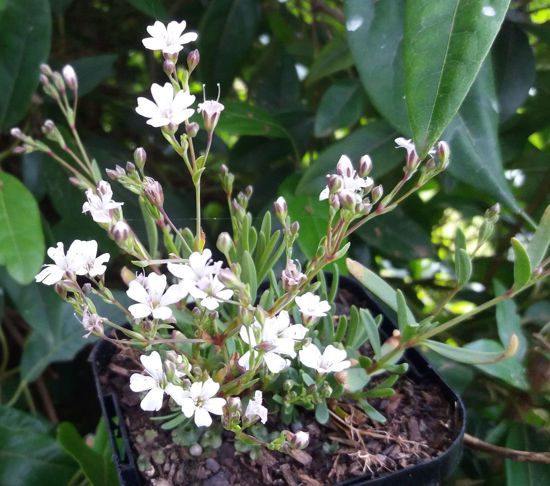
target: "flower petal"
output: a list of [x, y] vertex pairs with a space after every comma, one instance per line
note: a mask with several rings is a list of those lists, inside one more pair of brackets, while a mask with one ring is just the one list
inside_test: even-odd
[[202, 408], [196, 408], [195, 411], [194, 418], [195, 424], [199, 427], [204, 426], [209, 427], [212, 423], [212, 419], [209, 413], [206, 409]]
[[154, 387], [149, 391], [143, 399], [140, 404], [141, 408], [145, 411], [157, 411], [162, 408], [164, 391], [159, 387]]
[[140, 392], [144, 391], [149, 390], [157, 386], [156, 382], [151, 376], [147, 376], [135, 373], [130, 376], [130, 389], [134, 392]]

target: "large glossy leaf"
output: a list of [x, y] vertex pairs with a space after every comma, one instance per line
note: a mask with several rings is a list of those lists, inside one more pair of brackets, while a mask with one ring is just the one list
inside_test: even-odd
[[326, 175], [335, 172], [337, 163], [341, 155], [346, 154], [355, 164], [363, 154], [369, 154], [373, 160], [374, 167], [371, 175], [375, 178], [383, 175], [396, 166], [402, 159], [402, 154], [395, 149], [394, 139], [399, 135], [391, 126], [382, 121], [377, 121], [360, 128], [345, 138], [336, 142], [321, 153], [310, 168], [305, 172], [296, 189], [296, 194], [314, 194], [318, 195], [326, 184]]
[[0, 130], [4, 130], [14, 125], [26, 114], [31, 102], [31, 98], [35, 91], [38, 84], [40, 64], [46, 61], [49, 53], [51, 36], [51, 26], [50, 5], [48, 0], [6, 0], [5, 6], [0, 12], [0, 87]]
[[76, 466], [70, 457], [66, 455], [50, 434], [52, 430], [51, 424], [43, 420], [12, 408], [0, 407], [0, 485], [5, 486], [37, 486], [56, 486], [67, 484], [76, 471]]
[[[497, 304], [496, 309], [496, 316], [498, 333], [502, 344], [507, 344], [514, 333], [518, 340], [518, 345], [516, 353], [518, 360], [522, 361], [526, 354], [528, 345], [526, 337], [521, 325], [521, 319], [518, 313], [516, 303], [511, 299], [507, 299]], [[500, 282], [496, 279], [493, 284], [495, 295], [501, 295], [508, 289]]]
[[[506, 486], [536, 486], [550, 484], [550, 465], [525, 462], [514, 461], [510, 459], [505, 459], [506, 479]], [[506, 447], [513, 449], [525, 451], [546, 452], [550, 449], [550, 436], [545, 431], [520, 423], [513, 423], [510, 428], [506, 441]]]
[[364, 111], [366, 100], [365, 94], [362, 86], [358, 80], [352, 79], [337, 82], [330, 86], [323, 96], [318, 109], [315, 122], [315, 134], [317, 137], [329, 135], [337, 129], [351, 125], [359, 120]]
[[419, 153], [424, 156], [441, 135], [459, 108], [470, 88], [498, 32], [508, 7], [510, 0], [452, 0], [436, 2], [432, 0], [406, 0], [405, 5], [405, 23], [403, 43], [403, 56], [406, 84], [406, 103], [412, 133]]
[[199, 67], [201, 71], [201, 79], [208, 84], [221, 83], [222, 94], [231, 89], [233, 78], [238, 71], [248, 52], [255, 38], [259, 20], [259, 4], [254, 0], [214, 0], [209, 3], [208, 9], [202, 19], [199, 31], [199, 45], [201, 56]]
[[291, 137], [282, 124], [279, 123], [277, 119], [268, 112], [261, 108], [244, 103], [236, 102], [225, 102], [225, 108], [220, 118], [217, 129], [223, 131], [238, 135], [260, 135], [274, 137]]
[[500, 121], [504, 121], [514, 114], [519, 107], [523, 104], [535, 82], [535, 58], [527, 36], [516, 23], [505, 21], [496, 39], [491, 51], [492, 55], [498, 96]]
[[346, 28], [349, 45], [364, 87], [368, 94], [372, 103], [383, 117], [403, 134], [409, 135], [410, 131], [404, 98], [405, 92], [405, 81], [401, 51], [402, 45], [405, 0], [382, 1], [348, 0], [346, 4]]
[[519, 208], [504, 176], [500, 155], [498, 140], [498, 105], [494, 85], [493, 75], [490, 62], [486, 62], [460, 110], [456, 115], [441, 138], [450, 142], [451, 152], [451, 161], [448, 170], [454, 177], [488, 194], [502, 203], [515, 210]]
[[79, 83], [78, 90], [78, 94], [81, 96], [87, 94], [103, 81], [114, 74], [113, 66], [117, 56], [114, 54], [103, 54], [96, 56], [91, 56], [78, 59], [71, 63], [77, 74]]
[[545, 210], [533, 237], [529, 243], [527, 250], [532, 269], [537, 268], [545, 256], [550, 242], [550, 205]]
[[[498, 378], [512, 386], [521, 390], [529, 390], [529, 384], [526, 375], [525, 369], [521, 362], [514, 356], [493, 364], [475, 365], [478, 369], [487, 374]], [[464, 346], [464, 348], [475, 351], [490, 352], [503, 352], [504, 348], [501, 344], [495, 341], [487, 339], [480, 339]]]
[[340, 36], [336, 36], [329, 42], [325, 45], [311, 66], [306, 81], [306, 85], [311, 84], [320, 79], [331, 74], [347, 69], [353, 65], [354, 61], [346, 39]]
[[74, 426], [74, 425], [68, 422], [63, 422], [58, 426], [57, 433], [57, 440], [67, 454], [71, 456], [78, 463], [86, 477], [93, 486], [117, 486], [119, 483], [112, 459], [109, 455], [103, 455], [88, 447]]
[[38, 206], [33, 196], [19, 180], [10, 174], [0, 171], [0, 264], [6, 265], [9, 273], [20, 283], [27, 283], [31, 281], [39, 270], [43, 260], [45, 247]]

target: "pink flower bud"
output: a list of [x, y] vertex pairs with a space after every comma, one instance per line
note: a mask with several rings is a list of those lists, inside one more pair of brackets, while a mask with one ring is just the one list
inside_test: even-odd
[[439, 141], [437, 144], [436, 149], [436, 154], [438, 158], [442, 164], [446, 164], [448, 162], [450, 155], [450, 148], [447, 142], [443, 141]]
[[146, 162], [147, 156], [145, 149], [143, 147], [139, 147], [137, 148], [136, 148], [133, 155], [135, 164], [136, 164], [142, 172]]
[[373, 204], [379, 201], [380, 199], [383, 195], [383, 187], [382, 185], [378, 185], [372, 189], [371, 196], [372, 202]]
[[50, 82], [47, 76], [43, 74], [40, 74], [39, 79], [41, 84], [45, 87], [50, 85]]
[[52, 71], [49, 65], [44, 63], [40, 65], [40, 69], [43, 74], [47, 76], [51, 76], [52, 75]]
[[190, 72], [191, 72], [196, 68], [200, 61], [200, 55], [198, 50], [196, 49], [195, 49], [190, 52], [189, 53], [187, 57], [187, 63], [189, 71]]
[[130, 228], [126, 222], [122, 221], [118, 221], [111, 229], [111, 234], [114, 240], [118, 243], [127, 240], [130, 234]]
[[78, 79], [76, 73], [74, 69], [71, 65], [68, 64], [63, 67], [62, 72], [63, 77], [68, 87], [74, 92], [78, 89]]
[[223, 254], [227, 254], [233, 247], [233, 241], [230, 235], [226, 232], [223, 232], [219, 234], [217, 241], [217, 247]]
[[274, 208], [275, 214], [280, 221], [284, 224], [285, 221], [287, 216], [288, 210], [286, 201], [283, 197], [279, 197], [274, 203]]
[[15, 138], [23, 141], [25, 137], [22, 132], [18, 127], [12, 127], [10, 131], [10, 135]]
[[372, 171], [373, 165], [371, 158], [369, 155], [363, 155], [360, 159], [358, 166], [358, 172], [359, 176], [364, 178], [368, 176], [371, 171]]
[[224, 109], [224, 105], [215, 100], [208, 100], [198, 104], [197, 112], [202, 114], [204, 125], [205, 130], [208, 132], [212, 132], [215, 128], [219, 120], [220, 114]]
[[134, 172], [136, 169], [136, 165], [129, 161], [126, 164], [126, 171], [132, 173], [130, 172]]
[[164, 196], [161, 184], [157, 181], [149, 177], [147, 177], [145, 182], [144, 189], [145, 194], [149, 201], [155, 206], [162, 209], [164, 202]]
[[175, 63], [171, 60], [167, 59], [169, 60], [165, 60], [163, 64], [163, 71], [168, 75], [174, 74], [176, 71], [176, 67]]
[[187, 134], [191, 137], [195, 137], [200, 129], [199, 124], [195, 122], [192, 122], [185, 125], [185, 129]]
[[53, 134], [56, 130], [56, 126], [54, 122], [49, 119], [44, 122], [44, 123], [42, 127], [42, 131], [45, 135], [49, 135]]
[[59, 93], [65, 93], [66, 91], [65, 84], [62, 75], [58, 72], [57, 71], [52, 74], [53, 78], [54, 84]]
[[97, 192], [101, 195], [112, 195], [112, 190], [110, 184], [106, 181], [100, 180], [97, 184]]
[[343, 177], [353, 177], [354, 171], [351, 161], [348, 156], [342, 155], [339, 160], [337, 164], [336, 169], [337, 174]]

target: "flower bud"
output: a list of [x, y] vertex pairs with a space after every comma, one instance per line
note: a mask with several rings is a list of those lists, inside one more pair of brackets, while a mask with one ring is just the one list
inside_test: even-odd
[[293, 235], [297, 235], [299, 231], [300, 227], [300, 225], [298, 221], [294, 221], [290, 226], [290, 231]]
[[135, 172], [136, 168], [135, 164], [129, 161], [127, 161], [126, 164], [126, 171], [130, 173]]
[[62, 72], [63, 77], [68, 87], [74, 92], [76, 92], [78, 87], [78, 79], [76, 73], [74, 69], [71, 65], [68, 64], [63, 67]]
[[143, 147], [140, 147], [136, 148], [133, 154], [134, 161], [136, 165], [139, 169], [141, 171], [143, 171], [146, 162], [147, 156], [145, 149]]
[[40, 74], [39, 79], [39, 80], [43, 87], [45, 87], [50, 86], [50, 82], [47, 76], [43, 74]]
[[308, 446], [309, 442], [309, 434], [303, 431], [299, 431], [295, 433], [289, 432], [291, 431], [286, 431], [287, 438], [292, 448], [300, 449], [304, 449]]
[[286, 268], [282, 271], [281, 278], [282, 288], [287, 291], [291, 291], [295, 290], [299, 287], [301, 283], [307, 280], [307, 276], [303, 273], [299, 271], [296, 265], [293, 260], [289, 259], [288, 258]]
[[146, 196], [151, 203], [158, 208], [162, 208], [164, 203], [164, 197], [163, 190], [161, 184], [157, 181], [147, 176], [144, 186], [144, 191]]
[[379, 201], [380, 199], [383, 195], [383, 187], [382, 185], [378, 185], [372, 189], [371, 196], [372, 202], [373, 204]]
[[24, 141], [25, 137], [25, 136], [22, 132], [18, 127], [12, 127], [10, 131], [10, 135], [15, 138], [20, 140]]
[[52, 75], [52, 71], [49, 65], [44, 63], [40, 65], [40, 69], [43, 74], [47, 76], [51, 76]]
[[196, 68], [200, 61], [200, 54], [198, 50], [199, 49], [195, 49], [191, 51], [190, 51], [187, 57], [187, 61], [188, 69], [190, 73]]
[[500, 205], [499, 203], [496, 203], [487, 210], [485, 214], [486, 219], [489, 219], [491, 222], [496, 223], [500, 215], [501, 210]]
[[354, 173], [354, 169], [350, 160], [346, 155], [342, 155], [338, 161], [336, 167], [336, 173], [342, 177], [353, 177]]
[[54, 84], [59, 93], [65, 93], [66, 91], [65, 84], [62, 75], [58, 72], [57, 71], [52, 74], [53, 78]]
[[82, 285], [82, 290], [84, 294], [87, 294], [91, 292], [93, 288], [90, 282], [87, 282]]
[[372, 170], [373, 166], [372, 160], [370, 156], [368, 155], [363, 155], [360, 159], [358, 166], [358, 175], [363, 178], [367, 177]]
[[113, 180], [117, 180], [117, 179], [119, 175], [118, 175], [117, 171], [116, 171], [112, 169], [105, 169], [105, 171], [109, 178]]
[[418, 167], [421, 161], [418, 156], [416, 152], [416, 150], [407, 151], [405, 170], [406, 172], [411, 173], [415, 171]]
[[219, 234], [217, 241], [217, 247], [224, 255], [228, 254], [231, 249], [233, 248], [234, 244], [232, 239], [230, 235], [226, 232], [223, 232]]
[[342, 188], [343, 184], [343, 182], [342, 177], [336, 174], [331, 174], [327, 175], [327, 187], [328, 187], [331, 194], [333, 194], [337, 192]]
[[436, 167], [436, 163], [434, 159], [432, 158], [430, 158], [426, 163], [426, 170], [429, 172], [433, 171]]
[[285, 221], [287, 217], [288, 211], [286, 200], [282, 197], [280, 195], [274, 203], [274, 210], [276, 217], [280, 220], [282, 224], [285, 224]]
[[176, 72], [176, 66], [174, 62], [172, 60], [168, 59], [169, 60], [165, 60], [163, 64], [163, 68], [164, 72], [168, 75], [172, 75], [173, 74]]
[[185, 125], [185, 129], [187, 134], [192, 138], [196, 136], [200, 128], [199, 124], [195, 122], [192, 122]]
[[128, 239], [131, 230], [129, 226], [126, 222], [122, 221], [118, 221], [111, 229], [111, 234], [113, 238], [117, 243], [122, 242]]
[[202, 114], [204, 125], [205, 130], [208, 132], [212, 132], [215, 128], [219, 120], [220, 114], [224, 109], [224, 105], [215, 100], [207, 100], [200, 104], [199, 102], [197, 112]]
[[437, 144], [436, 149], [436, 154], [442, 166], [446, 167], [448, 165], [450, 154], [450, 148], [447, 142], [443, 141], [439, 141]]
[[47, 136], [52, 135], [56, 129], [56, 125], [55, 124], [52, 120], [48, 119], [44, 123], [42, 127], [42, 132]]

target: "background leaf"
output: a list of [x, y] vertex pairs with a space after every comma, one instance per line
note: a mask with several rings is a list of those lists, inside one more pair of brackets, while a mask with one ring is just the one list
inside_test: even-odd
[[76, 471], [74, 463], [70, 457], [66, 455], [51, 435], [52, 425], [43, 420], [12, 408], [0, 407], [0, 486], [16, 486], [58, 486], [62, 484], [67, 484]]
[[50, 6], [48, 0], [7, 0], [5, 6], [0, 12], [0, 87], [0, 130], [8, 129], [20, 121], [27, 112], [38, 83], [41, 63], [46, 62], [50, 50], [51, 32], [51, 25]]
[[82, 96], [92, 91], [99, 84], [114, 74], [114, 63], [118, 56], [114, 54], [102, 54], [102, 55], [80, 58], [70, 63], [76, 71], [78, 78], [78, 95]]
[[40, 269], [44, 256], [45, 248], [38, 206], [33, 196], [19, 180], [10, 174], [0, 171], [0, 264], [5, 264], [10, 275], [20, 283], [26, 283], [31, 282]]
[[509, 0], [452, 0], [441, 2], [435, 2], [431, 0], [407, 0], [405, 8], [405, 23], [403, 45], [403, 56], [406, 85], [406, 101], [409, 120], [417, 150], [422, 158], [439, 138], [459, 108], [470, 88], [498, 32], [509, 4]]
[[351, 51], [363, 85], [368, 94], [371, 101], [381, 115], [402, 134], [409, 135], [410, 131], [404, 98], [405, 92], [405, 80], [401, 52], [405, 4], [405, 0], [378, 1], [348, 0], [346, 4], [346, 30]]
[[162, 0], [127, 0], [130, 4], [142, 12], [157, 20], [167, 20], [171, 17], [164, 5]]

